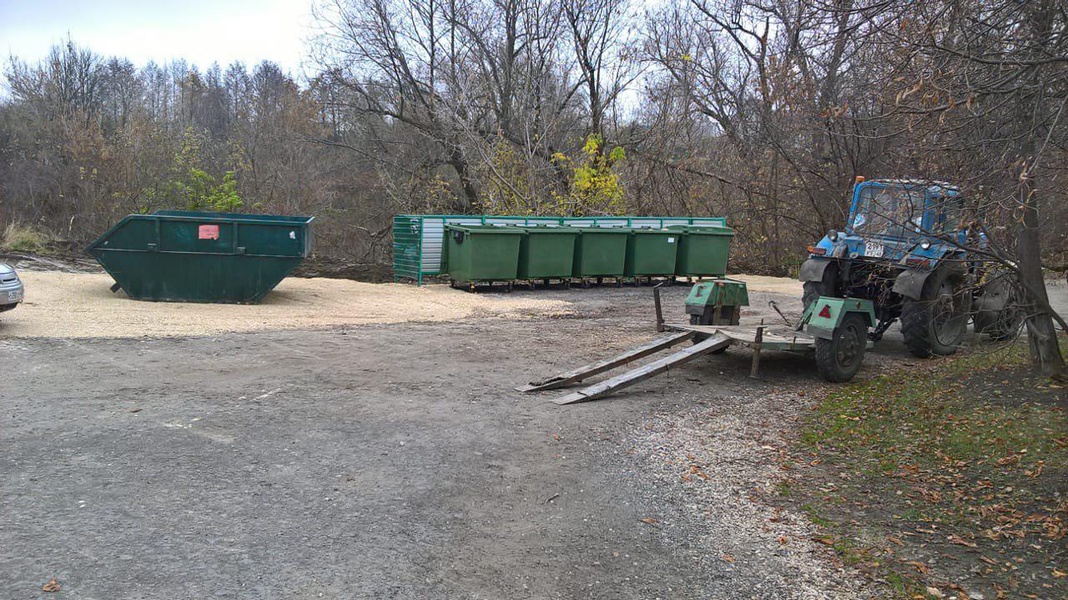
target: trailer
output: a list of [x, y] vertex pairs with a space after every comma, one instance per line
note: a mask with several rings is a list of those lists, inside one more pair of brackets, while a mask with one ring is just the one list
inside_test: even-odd
[[516, 388], [520, 392], [538, 392], [573, 386], [597, 375], [611, 371], [689, 342], [690, 346], [553, 400], [555, 404], [564, 405], [600, 399], [618, 390], [651, 378], [705, 355], [724, 352], [731, 345], [747, 347], [752, 351], [750, 377], [758, 377], [761, 353], [767, 350], [813, 354], [820, 375], [830, 382], [850, 381], [859, 369], [865, 352], [871, 345], [867, 330], [875, 325], [874, 308], [869, 300], [822, 297], [807, 309], [799, 322], [793, 326], [758, 325], [745, 327], [739, 324], [741, 306], [749, 305], [745, 283], [724, 278], [695, 284], [686, 302], [690, 323], [666, 323], [663, 318], [658, 287], [653, 289], [657, 331], [670, 333], [611, 358], [598, 361]]

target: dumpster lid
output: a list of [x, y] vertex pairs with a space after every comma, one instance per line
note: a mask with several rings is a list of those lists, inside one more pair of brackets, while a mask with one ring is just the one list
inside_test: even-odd
[[293, 224], [303, 224], [310, 223], [315, 217], [284, 215], [232, 213], [199, 211], [161, 210], [157, 210], [151, 214], [158, 216], [185, 218], [199, 220], [247, 221]]

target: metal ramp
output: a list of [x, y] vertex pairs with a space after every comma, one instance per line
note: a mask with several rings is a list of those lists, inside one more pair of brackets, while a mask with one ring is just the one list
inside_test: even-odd
[[703, 355], [722, 350], [733, 344], [738, 344], [752, 349], [751, 377], [757, 377], [762, 350], [801, 352], [811, 351], [816, 340], [808, 334], [784, 327], [754, 326], [735, 326], [668, 324], [660, 323], [660, 329], [677, 333], [668, 337], [662, 337], [632, 349], [616, 357], [595, 362], [515, 389], [524, 392], [543, 391], [566, 387], [688, 341], [699, 335], [706, 338], [692, 346], [553, 400], [558, 406], [599, 399], [621, 389], [663, 373]]
[[553, 400], [557, 405], [564, 405], [597, 399], [607, 395], [613, 392], [665, 372], [676, 366], [684, 364], [702, 355], [726, 348], [732, 343], [731, 339], [718, 333], [690, 347], [655, 361], [570, 394]]
[[689, 340], [696, 334], [692, 330], [665, 338], [661, 338], [635, 348], [619, 356], [585, 365], [543, 380], [515, 388], [517, 391], [526, 392], [540, 391], [565, 387], [606, 371], [614, 369]]

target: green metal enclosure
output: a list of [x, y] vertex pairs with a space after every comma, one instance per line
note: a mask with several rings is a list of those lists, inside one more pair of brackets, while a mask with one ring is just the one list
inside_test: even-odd
[[458, 282], [499, 281], [508, 281], [516, 279], [521, 239], [524, 234], [523, 230], [510, 227], [486, 226], [468, 226], [448, 225], [445, 230], [447, 249], [447, 270], [451, 279]]
[[96, 259], [130, 297], [138, 300], [227, 303], [257, 303], [311, 253], [311, 217], [215, 213], [184, 211], [158, 211], [149, 215], [128, 215], [88, 246], [86, 251]]
[[403, 214], [394, 216], [392, 232], [394, 280], [411, 279], [421, 286], [425, 277], [442, 274], [447, 270], [447, 261], [444, 256], [449, 246], [445, 241], [444, 230], [447, 225], [510, 225], [522, 227], [543, 225], [554, 226], [610, 228], [641, 228], [660, 229], [672, 225], [704, 225], [725, 226], [725, 219], [716, 217], [542, 217], [471, 215], [419, 215]]
[[626, 258], [624, 270], [624, 276], [631, 277], [654, 276], [665, 276], [669, 277], [674, 275], [678, 241], [681, 232], [668, 230], [654, 230], [638, 229], [630, 231], [626, 252]]
[[575, 246], [578, 231], [569, 227], [524, 227], [519, 251], [517, 275], [517, 279], [538, 279], [567, 278], [571, 277]]
[[581, 278], [590, 277], [616, 277], [622, 275], [625, 265], [627, 241], [631, 230], [619, 228], [585, 228], [576, 228], [579, 234], [576, 240], [572, 276]]
[[675, 275], [691, 277], [721, 276], [726, 274], [730, 241], [734, 234], [733, 230], [726, 227], [704, 226], [671, 226], [668, 230], [680, 232], [675, 271]]

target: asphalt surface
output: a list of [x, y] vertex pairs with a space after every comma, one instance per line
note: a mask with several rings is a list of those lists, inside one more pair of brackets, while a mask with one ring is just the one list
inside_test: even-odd
[[[820, 579], [797, 564], [828, 560], [829, 551], [800, 544], [781, 551], [759, 515], [702, 520], [700, 516], [749, 506], [742, 486], [690, 510], [674, 482], [649, 478], [628, 443], [657, 416], [682, 414], [698, 404], [742, 411], [749, 399], [820, 385], [804, 357], [768, 354], [764, 381], [747, 380], [748, 356], [734, 352], [694, 363], [609, 400], [565, 408], [511, 390], [522, 383], [650, 339], [648, 290], [583, 290], [546, 295], [587, 294], [589, 310], [572, 318], [491, 319], [170, 338], [0, 339], [0, 598], [833, 598], [856, 597], [846, 574]], [[867, 374], [902, 355], [891, 334], [865, 367]], [[719, 447], [722, 455], [760, 464], [759, 444]], [[678, 310], [685, 288], [665, 291], [667, 310]], [[746, 419], [781, 420], [792, 405]], [[41, 592], [52, 577], [62, 586], [58, 593]], [[721, 560], [724, 540], [730, 540], [730, 561]], [[802, 591], [791, 581], [816, 580]], [[703, 467], [716, 478], [715, 460]]]

